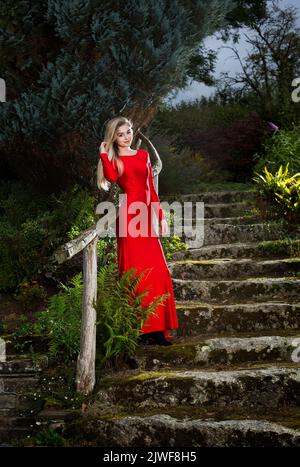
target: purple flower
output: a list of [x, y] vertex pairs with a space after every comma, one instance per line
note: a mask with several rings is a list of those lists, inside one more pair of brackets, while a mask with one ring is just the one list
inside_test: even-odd
[[278, 131], [279, 131], [279, 127], [273, 123], [272, 122], [268, 122], [269, 126], [273, 129], [275, 133]]

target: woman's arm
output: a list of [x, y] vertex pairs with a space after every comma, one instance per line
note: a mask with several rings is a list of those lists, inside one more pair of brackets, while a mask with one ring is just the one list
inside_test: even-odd
[[100, 156], [102, 163], [104, 176], [108, 181], [112, 183], [116, 181], [118, 179], [119, 175], [117, 171], [118, 170], [113, 167], [113, 163], [108, 158], [108, 154], [106, 153], [101, 153], [100, 151]]
[[159, 224], [163, 220], [165, 220], [165, 215], [160, 203], [160, 201], [154, 186], [153, 179], [153, 173], [149, 155], [150, 154], [146, 151], [148, 156], [147, 163], [149, 174], [148, 180], [149, 182], [150, 194], [150, 198], [151, 202], [158, 203], [157, 205], [153, 203], [153, 207], [156, 215], [159, 220]]

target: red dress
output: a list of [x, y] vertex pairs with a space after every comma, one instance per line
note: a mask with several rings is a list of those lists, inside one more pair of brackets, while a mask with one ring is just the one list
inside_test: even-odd
[[[172, 280], [166, 261], [160, 240], [155, 231], [151, 231], [154, 221], [154, 217], [151, 213], [151, 202], [156, 216], [161, 220], [165, 218], [165, 216], [153, 183], [153, 176], [151, 164], [148, 152], [143, 149], [138, 149], [136, 154], [130, 156], [124, 155], [120, 156], [124, 166], [123, 174], [119, 177], [117, 169], [108, 158], [107, 153], [100, 153], [105, 178], [111, 183], [116, 182], [127, 196], [127, 203], [123, 199], [119, 208], [119, 215], [116, 221], [116, 230], [118, 257], [118, 269], [120, 275], [129, 269], [136, 268], [137, 273], [146, 270], [136, 290], [139, 294], [147, 288], [149, 292], [142, 298], [142, 303], [148, 305], [159, 295], [168, 293], [170, 295], [151, 313], [141, 330], [142, 334], [162, 330], [167, 338], [169, 330], [178, 328], [178, 324]], [[138, 205], [130, 207], [130, 202], [142, 201], [144, 211], [140, 211]], [[130, 221], [144, 212], [141, 222]], [[139, 236], [131, 230], [134, 226], [140, 231]]]

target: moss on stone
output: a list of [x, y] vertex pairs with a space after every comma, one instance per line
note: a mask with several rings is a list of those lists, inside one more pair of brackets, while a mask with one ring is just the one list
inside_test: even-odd
[[147, 418], [156, 415], [166, 414], [179, 420], [187, 419], [192, 420], [211, 421], [234, 420], [243, 420], [247, 419], [258, 420], [266, 420], [270, 422], [277, 423], [287, 428], [296, 429], [300, 429], [300, 407], [279, 408], [275, 411], [272, 409], [256, 407], [246, 409], [242, 407], [227, 407], [221, 408], [212, 406], [202, 407], [182, 405], [177, 406], [161, 408], [155, 407], [146, 410], [142, 409], [127, 410], [123, 407], [118, 408], [118, 412], [101, 416], [96, 413], [93, 416], [92, 407], [88, 416], [85, 415], [79, 419], [69, 424], [80, 433], [81, 427], [86, 426], [87, 421], [108, 420], [119, 420], [125, 417], [132, 416]]
[[174, 262], [177, 264], [201, 264], [206, 265], [206, 264], [210, 265], [217, 264], [221, 264], [230, 262], [232, 260], [228, 259], [224, 258], [225, 259], [218, 259], [200, 260], [179, 260]]
[[99, 382], [98, 390], [105, 389], [111, 386], [123, 386], [157, 378], [164, 376], [168, 377], [174, 372], [170, 371], [165, 372], [159, 371], [147, 371], [131, 376], [126, 376], [120, 375], [105, 377]]
[[274, 254], [286, 256], [300, 255], [300, 239], [278, 239], [280, 240], [267, 241], [263, 241], [258, 243], [258, 252], [270, 254], [274, 255]]
[[173, 347], [165, 347], [167, 348], [162, 347], [150, 349], [140, 350], [137, 353], [137, 355], [145, 355], [149, 361], [152, 357], [157, 359], [162, 358], [166, 362], [174, 361], [175, 359], [182, 358], [186, 361], [190, 360], [194, 360], [196, 354], [196, 350], [195, 345], [191, 344], [173, 344]]
[[[188, 303], [184, 305], [178, 304], [176, 304], [176, 309], [178, 310], [182, 309], [186, 310], [190, 309], [207, 308], [213, 306], [219, 306], [217, 305], [213, 304], [209, 304], [206, 302], [202, 302], [194, 300], [196, 301], [193, 303]], [[219, 305], [221, 306], [223, 306], [224, 305]]]

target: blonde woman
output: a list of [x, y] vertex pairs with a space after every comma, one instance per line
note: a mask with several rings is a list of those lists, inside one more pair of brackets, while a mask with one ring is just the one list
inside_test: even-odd
[[[164, 234], [168, 232], [168, 225], [153, 183], [153, 176], [149, 153], [143, 149], [134, 150], [130, 148], [133, 137], [132, 121], [120, 116], [109, 120], [106, 125], [104, 140], [100, 146], [100, 156], [97, 173], [97, 184], [99, 189], [108, 190], [111, 184], [116, 182], [127, 197], [126, 201], [119, 206], [119, 215], [116, 221], [116, 229], [119, 275], [131, 268], [136, 268], [137, 272], [145, 271], [137, 291], [142, 291], [149, 287], [148, 293], [143, 298], [143, 303], [147, 305], [159, 295], [167, 294], [168, 298], [161, 303], [149, 317], [141, 329], [140, 342], [146, 344], [172, 345], [169, 330], [178, 328], [176, 309], [172, 281], [160, 240], [153, 229], [152, 206], [159, 223], [159, 234]], [[142, 202], [143, 206], [140, 211], [140, 206], [129, 206], [136, 201]]]

